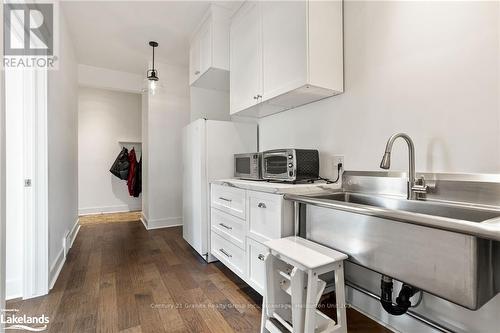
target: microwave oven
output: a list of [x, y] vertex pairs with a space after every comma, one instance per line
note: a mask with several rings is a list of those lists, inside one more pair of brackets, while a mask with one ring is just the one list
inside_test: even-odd
[[243, 154], [234, 154], [234, 174], [235, 178], [254, 180], [258, 180], [261, 179], [261, 153], [247, 153]]
[[262, 153], [262, 179], [292, 182], [310, 180], [317, 180], [319, 177], [319, 154], [318, 150], [308, 149], [279, 149], [275, 150], [270, 150]]

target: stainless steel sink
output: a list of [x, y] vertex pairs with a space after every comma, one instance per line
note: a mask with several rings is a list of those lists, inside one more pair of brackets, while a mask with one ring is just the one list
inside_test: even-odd
[[427, 180], [433, 180], [436, 190], [424, 200], [406, 200], [407, 185], [404, 176], [383, 172], [345, 172], [343, 179], [343, 190], [315, 195], [285, 195], [286, 199], [296, 201], [300, 207], [300, 233], [304, 237], [348, 254], [350, 261], [409, 284], [440, 297], [473, 310], [478, 309], [500, 291], [500, 178], [486, 180], [471, 176], [463, 177], [425, 174]]
[[494, 219], [500, 218], [500, 210], [496, 209], [469, 205], [452, 204], [424, 201], [406, 200], [403, 198], [395, 198], [346, 192], [331, 193], [333, 194], [310, 196], [318, 199], [331, 200], [348, 203], [364, 205], [421, 214], [440, 217], [476, 222], [484, 222], [490, 220], [491, 223], [498, 222]]

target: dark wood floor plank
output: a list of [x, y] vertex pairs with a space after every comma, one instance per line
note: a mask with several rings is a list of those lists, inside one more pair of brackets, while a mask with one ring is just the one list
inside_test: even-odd
[[[8, 302], [6, 307], [19, 309], [21, 314], [32, 315], [46, 314], [51, 319], [47, 332], [69, 333], [73, 332], [140, 333], [160, 332], [177, 333], [201, 333], [260, 332], [260, 306], [263, 298], [221, 263], [208, 264], [182, 239], [182, 228], [178, 227], [148, 231], [139, 222], [99, 223], [99, 219], [94, 218], [92, 223], [81, 227], [79, 234], [66, 258], [66, 262], [53, 288], [48, 295], [28, 300], [17, 299]], [[347, 309], [349, 332], [364, 333], [388, 333], [387, 329], [352, 309]]]
[[117, 299], [116, 280], [115, 273], [111, 272], [101, 276], [99, 290], [97, 325], [97, 331], [100, 332], [111, 333], [118, 332], [119, 328], [118, 321], [118, 310]]

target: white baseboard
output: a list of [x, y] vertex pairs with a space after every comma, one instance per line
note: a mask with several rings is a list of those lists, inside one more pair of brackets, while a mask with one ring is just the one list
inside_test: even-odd
[[79, 208], [78, 214], [81, 216], [84, 215], [89, 215], [107, 213], [113, 213], [124, 212], [137, 211], [142, 209], [142, 205], [140, 201], [139, 203], [130, 205], [123, 205], [107, 206], [95, 207]]
[[63, 245], [61, 249], [53, 263], [51, 264], [49, 274], [49, 289], [52, 289], [64, 265], [66, 258], [67, 254], [72, 246], [75, 240], [80, 229], [79, 219], [78, 217], [70, 231], [68, 232], [63, 240]]
[[148, 229], [148, 220], [146, 216], [145, 217], [144, 212], [142, 212], [141, 215], [140, 220], [143, 224], [146, 230]]
[[158, 219], [147, 219], [143, 213], [141, 216], [141, 221], [147, 230], [151, 230], [156, 229], [180, 226], [182, 225], [182, 217], [174, 217]]
[[53, 263], [51, 265], [49, 273], [49, 289], [52, 289], [64, 265], [66, 258], [64, 251], [64, 248], [61, 248], [61, 249]]
[[64, 255], [66, 256], [73, 244], [80, 229], [79, 218], [78, 218], [72, 228], [68, 233], [66, 236], [65, 243], [65, 251]]
[[6, 290], [5, 300], [9, 300], [22, 297], [23, 289], [22, 283], [22, 279], [10, 279], [5, 281], [6, 285]]

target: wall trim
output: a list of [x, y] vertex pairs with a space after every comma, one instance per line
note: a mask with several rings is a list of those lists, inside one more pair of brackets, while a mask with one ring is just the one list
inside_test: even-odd
[[131, 205], [125, 205], [127, 204], [121, 205], [109, 206], [95, 207], [79, 208], [78, 213], [79, 216], [86, 215], [92, 215], [106, 213], [116, 213], [123, 212], [140, 211], [142, 208], [141, 202], [137, 204]]
[[77, 218], [77, 219], [71, 230], [70, 230], [66, 236], [65, 243], [65, 251], [64, 255], [66, 256], [70, 249], [73, 245], [75, 239], [80, 229], [79, 218]]
[[147, 217], [143, 214], [145, 213], [143, 211], [141, 214], [140, 220], [144, 226], [147, 231], [148, 229], [148, 221]]
[[64, 265], [66, 260], [67, 254], [72, 246], [77, 236], [80, 229], [79, 218], [77, 218], [72, 228], [66, 235], [63, 241], [63, 245], [55, 260], [51, 265], [49, 275], [49, 290], [51, 290], [55, 284]]
[[178, 226], [182, 226], [182, 217], [174, 217], [158, 219], [149, 219], [149, 220], [143, 215], [142, 214], [141, 219], [141, 220], [146, 229], [149, 230], [164, 228], [174, 227]]
[[51, 264], [49, 276], [49, 282], [50, 280], [49, 289], [51, 290], [55, 284], [60, 273], [65, 263], [66, 257], [64, 252], [64, 248], [61, 248], [56, 258], [52, 264]]
[[6, 300], [10, 300], [22, 297], [22, 293], [23, 283], [22, 279], [9, 279], [11, 280], [6, 280], [6, 291], [10, 291], [14, 290], [13, 294], [7, 293], [6, 292], [5, 298]]

